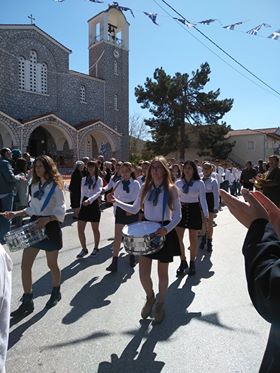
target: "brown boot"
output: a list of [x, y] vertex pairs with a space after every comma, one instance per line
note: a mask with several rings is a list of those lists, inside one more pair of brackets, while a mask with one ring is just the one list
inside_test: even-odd
[[154, 293], [151, 298], [146, 297], [146, 302], [143, 308], [142, 307], [141, 316], [144, 320], [145, 319], [152, 313], [153, 306], [155, 302], [155, 298]]
[[157, 303], [155, 309], [155, 317], [153, 322], [154, 324], [158, 324], [162, 322], [165, 316], [164, 305], [164, 303]]

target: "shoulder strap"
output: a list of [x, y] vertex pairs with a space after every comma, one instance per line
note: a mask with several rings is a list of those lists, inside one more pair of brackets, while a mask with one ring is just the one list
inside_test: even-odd
[[165, 212], [167, 203], [167, 191], [164, 187], [163, 201], [162, 220], [162, 224], [163, 226]]
[[54, 182], [43, 204], [40, 211], [41, 212], [46, 208], [50, 200], [50, 199], [52, 196], [56, 187], [56, 185]]

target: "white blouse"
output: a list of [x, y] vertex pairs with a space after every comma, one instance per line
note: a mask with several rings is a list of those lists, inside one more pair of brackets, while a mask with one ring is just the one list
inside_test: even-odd
[[134, 178], [130, 178], [129, 181], [130, 181], [129, 188], [129, 193], [126, 192], [123, 188], [122, 180], [116, 183], [115, 187], [114, 194], [115, 197], [123, 202], [131, 202], [135, 201], [139, 193], [140, 187], [140, 185], [138, 181], [133, 179]]
[[50, 190], [52, 187], [53, 183], [47, 184], [44, 191], [44, 195], [42, 196], [41, 200], [33, 197], [34, 193], [39, 190], [39, 183], [35, 183], [37, 184], [32, 184], [31, 189], [31, 199], [30, 206], [24, 209], [25, 213], [30, 216], [34, 215], [39, 216], [55, 216], [59, 222], [63, 222], [65, 216], [66, 210], [66, 206], [63, 192], [57, 185], [51, 197], [48, 204], [41, 213], [41, 207], [43, 206], [44, 202], [48, 195]]
[[183, 187], [185, 182], [182, 178], [176, 182], [176, 186], [177, 186], [179, 190], [179, 194], [181, 203], [197, 203], [199, 202], [202, 208], [204, 217], [207, 218], [209, 217], [208, 206], [207, 207], [206, 195], [205, 186], [202, 180], [193, 180], [193, 182], [192, 186], [189, 186], [189, 190], [188, 194], [183, 192]]
[[103, 192], [108, 192], [106, 191], [110, 190], [115, 187], [115, 186], [118, 182], [120, 180], [114, 181], [114, 176], [115, 178], [114, 174], [110, 179], [109, 183], [104, 187], [103, 188]]
[[[97, 181], [93, 189], [88, 187], [90, 186], [89, 185], [85, 185], [86, 179], [88, 177], [83, 177], [81, 180], [81, 195], [80, 204], [82, 204], [84, 198], [86, 197], [90, 202], [91, 205], [101, 194], [103, 185], [102, 177], [98, 177]], [[94, 186], [95, 180], [96, 182], [95, 176], [92, 177], [93, 184]]]
[[219, 188], [218, 183], [216, 178], [212, 176], [209, 177], [201, 180], [204, 182], [205, 186], [206, 193], [213, 193], [214, 199], [214, 209], [217, 210], [219, 209]]
[[[144, 205], [144, 216], [146, 220], [157, 222], [162, 222], [163, 207], [163, 199], [164, 193], [162, 187], [161, 191], [158, 197], [158, 201], [156, 206], [153, 205], [153, 201], [149, 201], [149, 196], [152, 189], [147, 193], [143, 201]], [[164, 215], [164, 221], [171, 221], [168, 225], [164, 226], [167, 230], [168, 233], [177, 226], [181, 219], [181, 207], [178, 193], [177, 188], [172, 188], [173, 202], [173, 210], [170, 209], [167, 203]], [[115, 204], [124, 210], [130, 213], [135, 214], [140, 210], [141, 206], [141, 197], [143, 189], [143, 185], [133, 205], [131, 205], [121, 202], [119, 199], [115, 198], [116, 202]]]

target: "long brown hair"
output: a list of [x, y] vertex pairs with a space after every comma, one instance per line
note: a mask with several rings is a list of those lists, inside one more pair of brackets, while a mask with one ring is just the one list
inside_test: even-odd
[[172, 180], [171, 173], [169, 169], [168, 164], [164, 156], [156, 156], [151, 162], [151, 163], [148, 169], [146, 178], [144, 184], [141, 197], [141, 205], [143, 205], [144, 199], [149, 190], [152, 188], [153, 182], [151, 174], [151, 169], [154, 163], [159, 162], [163, 168], [164, 169], [163, 182], [164, 189], [167, 191], [168, 195], [168, 205], [171, 210], [173, 209], [173, 197], [171, 192], [170, 191], [173, 186], [174, 188], [174, 184]]
[[43, 164], [45, 171], [45, 178], [49, 181], [53, 181], [59, 188], [59, 189], [63, 190], [64, 186], [63, 178], [62, 177], [60, 173], [59, 173], [55, 163], [52, 158], [46, 155], [41, 155], [36, 158], [33, 164], [33, 171], [32, 184], [34, 184], [40, 182], [40, 179], [36, 173], [35, 167], [37, 162], [39, 161]]

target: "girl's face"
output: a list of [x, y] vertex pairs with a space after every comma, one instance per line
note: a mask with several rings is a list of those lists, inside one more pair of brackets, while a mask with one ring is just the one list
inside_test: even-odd
[[209, 177], [211, 175], [212, 171], [212, 169], [208, 167], [203, 167], [203, 173], [204, 177]]
[[194, 172], [193, 168], [190, 164], [186, 164], [183, 169], [184, 175], [186, 179], [191, 179], [193, 176]]
[[83, 171], [84, 169], [84, 165], [82, 164], [78, 166], [79, 171]]
[[89, 166], [88, 167], [88, 172], [90, 176], [93, 176], [95, 173], [95, 167], [91, 165]]
[[35, 164], [34, 168], [36, 175], [40, 178], [44, 178], [46, 173], [45, 167], [44, 166], [42, 162], [38, 160]]
[[161, 163], [157, 161], [156, 161], [152, 163], [150, 167], [151, 167], [151, 174], [153, 181], [158, 181], [163, 179], [165, 172], [165, 170]]
[[130, 168], [126, 166], [122, 166], [120, 170], [121, 177], [125, 180], [129, 180], [131, 176], [131, 172]]

